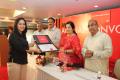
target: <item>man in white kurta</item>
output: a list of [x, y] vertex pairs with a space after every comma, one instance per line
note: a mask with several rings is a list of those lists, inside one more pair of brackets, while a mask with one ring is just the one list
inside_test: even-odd
[[[48, 29], [45, 30], [45, 34], [48, 35], [51, 40], [56, 47], [59, 47], [60, 37], [61, 39], [61, 33], [60, 29], [54, 26], [55, 22], [55, 19], [51, 17], [49, 18], [48, 19]], [[57, 53], [58, 52], [54, 52], [53, 51], [49, 52], [46, 52], [46, 57], [51, 58], [55, 57]]]
[[54, 27], [55, 19], [51, 17], [48, 19], [48, 29], [45, 30], [45, 34], [49, 36], [53, 43], [57, 46], [59, 45], [59, 42], [61, 37], [61, 33], [60, 29], [55, 26]]
[[40, 53], [43, 55], [45, 55], [45, 53], [41, 53], [40, 51], [38, 47], [37, 49], [37, 45], [35, 43], [35, 39], [34, 41], [33, 35], [45, 35], [45, 29], [44, 31], [42, 23], [38, 23], [40, 24], [37, 24], [37, 30], [33, 32], [35, 33], [33, 33], [31, 39], [31, 43], [29, 44], [31, 49], [32, 49], [36, 50], [34, 52], [38, 53], [36, 54]]
[[109, 71], [109, 57], [111, 56], [112, 50], [112, 45], [111, 38], [105, 33], [99, 31], [98, 28], [98, 24], [96, 20], [90, 20], [88, 24], [89, 32], [92, 34], [88, 36], [85, 40], [83, 45], [82, 54], [84, 55], [85, 59], [85, 68], [92, 71], [96, 72], [101, 71], [102, 73], [103, 74], [108, 75]]

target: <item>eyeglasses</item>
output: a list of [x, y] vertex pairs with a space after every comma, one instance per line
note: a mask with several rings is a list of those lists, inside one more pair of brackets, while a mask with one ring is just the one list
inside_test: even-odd
[[97, 25], [95, 24], [92, 24], [88, 25], [88, 27]]

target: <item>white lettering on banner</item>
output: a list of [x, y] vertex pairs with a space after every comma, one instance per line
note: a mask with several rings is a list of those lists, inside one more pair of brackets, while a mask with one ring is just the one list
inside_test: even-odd
[[[118, 25], [109, 26], [111, 25], [104, 25], [106, 26], [100, 25], [99, 31], [100, 30], [102, 32], [104, 32], [109, 33], [107, 32], [114, 33], [112, 32], [119, 34], [120, 34], [120, 24]], [[84, 33], [89, 32], [88, 27], [87, 27], [79, 26], [81, 27], [76, 27], [76, 32], [79, 33]]]
[[108, 33], [109, 30], [112, 34], [115, 30], [116, 33], [120, 34], [120, 25], [115, 25], [111, 26], [109, 25], [104, 26], [106, 27], [100, 26], [100, 31], [103, 32], [103, 31], [107, 33]]
[[117, 27], [116, 30], [117, 33], [120, 33], [120, 31], [117, 30], [120, 30], [120, 29], [117, 28], [120, 28], [120, 25], [115, 26]]

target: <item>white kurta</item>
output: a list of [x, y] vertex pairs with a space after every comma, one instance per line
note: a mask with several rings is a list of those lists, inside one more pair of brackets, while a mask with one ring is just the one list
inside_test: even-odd
[[90, 70], [93, 71], [97, 72], [100, 71], [104, 74], [108, 75], [109, 66], [108, 62], [109, 64], [109, 57], [111, 56], [112, 50], [112, 45], [111, 38], [106, 33], [100, 32], [99, 31], [95, 34], [97, 35], [91, 36], [91, 35], [86, 38], [83, 45], [82, 54], [85, 55], [86, 50], [90, 50], [94, 52], [93, 56], [90, 58], [85, 58], [85, 68]]

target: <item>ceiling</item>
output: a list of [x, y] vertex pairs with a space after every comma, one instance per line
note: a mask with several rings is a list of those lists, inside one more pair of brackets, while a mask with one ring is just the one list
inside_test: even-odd
[[[75, 14], [79, 14], [80, 13], [93, 11], [98, 10], [110, 9], [111, 8], [120, 7], [120, 0], [0, 0], [0, 19], [4, 19], [5, 17], [9, 17], [10, 19], [14, 19], [13, 15], [14, 11], [14, 10], [18, 9], [16, 10], [22, 10], [27, 11], [19, 16], [21, 16], [24, 17], [28, 19], [41, 19], [52, 16], [55, 17], [64, 16], [62, 17], [67, 16]], [[98, 5], [98, 7], [95, 7], [93, 6]], [[24, 6], [27, 9], [23, 9]], [[60, 14], [62, 15], [58, 15], [58, 13]]]

